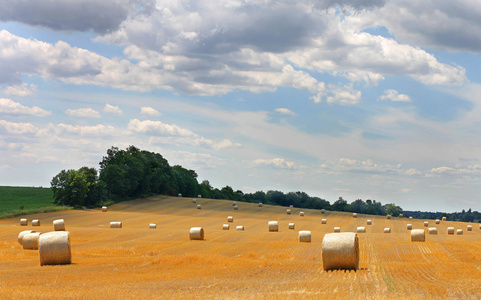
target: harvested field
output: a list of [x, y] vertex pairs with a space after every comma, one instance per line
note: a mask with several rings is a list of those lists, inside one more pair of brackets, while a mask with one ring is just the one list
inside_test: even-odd
[[[104, 299], [156, 299], [319, 299], [323, 297], [330, 299], [390, 299], [397, 297], [404, 299], [449, 298], [481, 299], [481, 231], [477, 225], [462, 235], [447, 235], [447, 227], [466, 228], [467, 223], [444, 221], [437, 225], [438, 235], [426, 235], [425, 243], [411, 243], [411, 232], [405, 228], [409, 221], [415, 230], [424, 228], [424, 220], [391, 218], [360, 214], [354, 219], [351, 213], [344, 213], [303, 209], [306, 216], [299, 218], [300, 209], [291, 208], [292, 214], [287, 216], [285, 207], [242, 203], [242, 210], [232, 211], [232, 201], [197, 199], [203, 209], [196, 210], [191, 198], [157, 196], [145, 199], [123, 202], [109, 207], [108, 214], [98, 210], [72, 210], [30, 215], [25, 218], [41, 220], [41, 227], [20, 226], [18, 218], [0, 219], [0, 292], [5, 299], [61, 298]], [[52, 231], [52, 220], [65, 219], [70, 233], [72, 265], [40, 266], [38, 251], [25, 251], [17, 241], [19, 232], [30, 229], [45, 232]], [[344, 232], [355, 232], [357, 227], [365, 225], [368, 218], [373, 221], [366, 233], [359, 234], [359, 271], [336, 270], [327, 272], [323, 270], [321, 253], [323, 236], [337, 226]], [[246, 231], [222, 230], [227, 214], [232, 215], [236, 223], [244, 226]], [[189, 240], [190, 227], [202, 227], [205, 231], [204, 240]], [[302, 230], [309, 230], [312, 234], [312, 243], [298, 243], [298, 232]], [[279, 221], [279, 232], [275, 234], [267, 232], [266, 223], [272, 220]], [[109, 223], [122, 219], [122, 230], [110, 230]], [[320, 218], [328, 218], [329, 226], [321, 225]], [[150, 222], [158, 225], [156, 230], [148, 230]], [[288, 230], [288, 224], [295, 222], [295, 230]], [[386, 227], [391, 228], [391, 234], [383, 234]]]

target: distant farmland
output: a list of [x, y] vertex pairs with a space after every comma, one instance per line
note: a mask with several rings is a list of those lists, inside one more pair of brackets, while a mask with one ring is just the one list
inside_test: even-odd
[[[292, 214], [287, 216], [285, 207], [236, 202], [240, 210], [233, 210], [232, 201], [222, 200], [198, 199], [195, 205], [191, 198], [156, 197], [123, 202], [112, 206], [104, 213], [99, 210], [71, 210], [29, 215], [27, 219], [41, 219], [41, 227], [20, 227], [18, 217], [0, 220], [0, 251], [2, 259], [0, 267], [0, 289], [2, 296], [8, 299], [56, 298], [119, 299], [157, 298], [164, 299], [323, 299], [424, 299], [429, 298], [452, 299], [481, 299], [481, 230], [478, 224], [472, 224], [473, 231], [466, 231], [468, 223], [444, 221], [438, 224], [428, 219], [429, 227], [437, 227], [438, 235], [426, 235], [426, 242], [411, 243], [406, 224], [411, 223], [415, 229], [427, 229], [422, 223], [427, 220], [391, 218], [358, 214], [357, 219], [347, 213], [291, 208]], [[68, 265], [40, 267], [38, 251], [24, 249], [16, 242], [19, 231], [30, 229], [45, 232], [53, 230], [52, 221], [62, 217], [71, 236], [72, 264]], [[342, 232], [355, 232], [358, 226], [366, 226], [366, 233], [358, 233], [360, 245], [360, 269], [356, 271], [335, 270], [326, 272], [322, 268], [322, 237], [338, 226]], [[204, 227], [205, 241], [189, 241], [189, 229], [196, 226]], [[311, 230], [312, 243], [298, 243], [299, 230]], [[446, 231], [449, 226], [465, 230], [463, 235], [447, 235]], [[279, 232], [268, 232], [268, 221], [279, 221]], [[123, 229], [109, 229], [110, 221], [122, 221]], [[229, 215], [234, 217], [229, 230], [221, 230]], [[246, 231], [235, 231], [237, 225], [243, 225]], [[157, 229], [149, 229], [149, 223], [157, 223]], [[295, 223], [295, 230], [287, 229], [290, 222]], [[385, 227], [391, 228], [391, 233], [383, 233]], [[365, 224], [367, 219], [372, 219], [372, 225]], [[327, 224], [321, 224], [321, 218], [327, 219]], [[203, 209], [196, 209], [196, 204], [201, 204]], [[304, 217], [299, 216], [300, 211], [306, 212]]]
[[53, 203], [53, 194], [51, 188], [29, 187], [22, 187], [0, 186], [0, 218], [5, 217], [26, 214], [38, 211], [59, 209]]

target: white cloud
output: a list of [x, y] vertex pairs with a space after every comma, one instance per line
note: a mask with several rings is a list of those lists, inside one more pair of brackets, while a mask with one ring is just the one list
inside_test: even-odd
[[444, 166], [430, 169], [430, 176], [435, 175], [481, 175], [481, 165], [477, 164], [473, 164], [475, 165], [461, 166], [450, 167]]
[[155, 108], [149, 107], [141, 107], [141, 114], [143, 114], [153, 116], [160, 116], [161, 114], [161, 113], [154, 109]]
[[402, 172], [402, 165], [400, 164], [392, 165], [394, 164], [379, 164], [370, 159], [364, 160], [359, 160], [347, 158], [342, 158], [332, 161], [327, 161], [323, 163], [320, 167], [328, 171], [335, 172], [340, 172], [344, 171], [353, 172], [381, 173], [391, 173], [398, 174]]
[[275, 111], [276, 112], [283, 115], [288, 115], [297, 116], [297, 114], [289, 109], [285, 108], [279, 108], [275, 109]]
[[28, 123], [19, 123], [9, 122], [5, 120], [0, 120], [0, 126], [4, 128], [7, 132], [7, 133], [14, 134], [34, 134], [38, 132], [38, 128], [33, 125], [34, 124]]
[[67, 115], [76, 117], [89, 118], [99, 118], [101, 117], [99, 112], [91, 108], [81, 108], [77, 109], [67, 109], [65, 112]]
[[152, 121], [148, 120], [144, 121], [141, 121], [137, 119], [132, 119], [129, 123], [127, 129], [133, 132], [140, 133], [145, 133], [150, 135], [159, 136], [196, 136], [193, 132], [187, 129], [185, 129], [173, 124], [166, 124], [159, 121]]
[[271, 159], [258, 159], [254, 160], [254, 164], [262, 166], [269, 166], [282, 169], [296, 169], [297, 167], [295, 163], [287, 160], [283, 158], [275, 158]]
[[329, 94], [327, 97], [327, 103], [335, 103], [343, 105], [352, 105], [357, 104], [361, 102], [361, 91], [354, 90], [349, 86], [345, 86], [344, 88], [334, 87], [333, 87], [329, 90]]
[[397, 102], [412, 102], [411, 98], [408, 95], [404, 94], [399, 94], [398, 91], [391, 89], [389, 89], [384, 91], [384, 95], [383, 95], [378, 99], [381, 100], [389, 100]]
[[36, 93], [37, 91], [37, 86], [33, 84], [22, 83], [24, 84], [16, 85], [11, 85], [4, 89], [4, 93], [9, 96], [25, 97], [30, 96]]
[[106, 126], [102, 124], [100, 124], [93, 126], [86, 126], [72, 125], [60, 123], [60, 124], [56, 125], [56, 126], [59, 130], [58, 134], [60, 134], [60, 132], [72, 133], [77, 134], [88, 136], [101, 136], [110, 135], [114, 133], [116, 129], [112, 126]]
[[40, 117], [44, 117], [49, 115], [52, 113], [49, 111], [47, 111], [35, 106], [33, 107], [28, 107], [16, 102], [12, 101], [11, 99], [1, 98], [0, 99], [0, 113], [9, 114], [27, 115], [31, 115]]
[[103, 111], [107, 113], [116, 114], [114, 115], [119, 115], [119, 116], [123, 114], [122, 110], [117, 106], [114, 106], [107, 103], [104, 108]]

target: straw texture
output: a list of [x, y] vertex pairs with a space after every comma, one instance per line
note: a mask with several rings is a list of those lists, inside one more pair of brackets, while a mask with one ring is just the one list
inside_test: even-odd
[[357, 233], [365, 233], [366, 232], [366, 228], [364, 227], [357, 227]]
[[27, 226], [28, 224], [28, 220], [24, 218], [23, 218], [21, 219], [20, 220], [20, 226]]
[[305, 242], [310, 243], [311, 241], [311, 231], [303, 230], [305, 231], [299, 231], [298, 238], [300, 243], [301, 242]]
[[40, 226], [40, 220], [36, 219], [34, 220], [32, 220], [32, 226]]
[[23, 246], [23, 249], [28, 250], [38, 250], [39, 246], [39, 236], [43, 233], [37, 232], [32, 232], [34, 233], [29, 233], [24, 235], [22, 242]]
[[413, 229], [411, 232], [411, 242], [425, 242], [425, 233], [424, 229]]
[[244, 226], [236, 226], [236, 230], [239, 231], [244, 231]]
[[229, 230], [230, 229], [230, 225], [228, 224], [223, 224], [223, 230]]
[[39, 237], [39, 248], [40, 264], [41, 266], [46, 265], [71, 264], [71, 256], [70, 233], [67, 231], [56, 231], [42, 234]]
[[201, 227], [192, 227], [190, 230], [190, 240], [203, 240], [204, 238], [204, 229]]
[[340, 233], [341, 232], [341, 228], [339, 227], [334, 227], [334, 232], [336, 233]]
[[447, 234], [450, 235], [454, 235], [455, 230], [454, 227], [448, 227], [447, 230]]
[[269, 232], [278, 232], [278, 221], [269, 221], [268, 224]]
[[295, 229], [295, 223], [289, 223], [288, 226], [289, 229]]
[[324, 270], [343, 269], [358, 269], [359, 263], [359, 244], [357, 234], [350, 232], [346, 232], [342, 233], [329, 233], [324, 236], [322, 243], [322, 257]]
[[64, 219], [57, 219], [59, 220], [54, 220], [53, 222], [54, 230], [57, 231], [65, 231], [65, 226]]
[[25, 235], [31, 233], [32, 233], [36, 232], [32, 230], [24, 230], [26, 231], [21, 231], [18, 236], [17, 240], [20, 245], [24, 244], [23, 243], [22, 241], [24, 236]]
[[391, 229], [389, 228], [384, 228], [384, 233], [391, 233]]
[[428, 228], [428, 233], [433, 235], [437, 235], [438, 233], [437, 228], [435, 227], [432, 227]]
[[122, 228], [122, 222], [118, 221], [114, 221], [116, 222], [110, 222], [110, 228]]

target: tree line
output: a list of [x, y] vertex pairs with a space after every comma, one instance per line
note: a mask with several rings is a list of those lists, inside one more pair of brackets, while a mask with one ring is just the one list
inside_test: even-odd
[[[187, 169], [179, 165], [170, 166], [167, 160], [160, 154], [138, 149], [134, 146], [130, 146], [124, 150], [114, 147], [109, 148], [99, 164], [99, 172], [95, 168], [83, 167], [77, 170], [63, 170], [52, 179], [51, 186], [53, 191], [55, 204], [77, 207], [93, 207], [108, 203], [160, 194], [165, 195], [175, 196], [180, 194], [185, 197], [200, 197], [215, 199], [223, 199], [255, 203], [286, 206], [292, 205], [299, 208], [323, 209], [336, 211], [353, 212], [363, 214], [399, 216], [403, 212], [402, 208], [392, 203], [384, 205], [375, 200], [366, 200], [358, 199], [349, 203], [341, 197], [333, 203], [318, 197], [311, 197], [307, 193], [298, 191], [286, 193], [274, 190], [260, 191], [253, 193], [244, 193], [240, 190], [234, 190], [231, 186], [226, 186], [220, 189], [212, 187], [207, 179], [199, 183], [197, 173], [193, 170]], [[413, 216], [420, 217], [417, 213], [411, 212]], [[475, 213], [471, 214], [480, 217]]]

